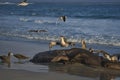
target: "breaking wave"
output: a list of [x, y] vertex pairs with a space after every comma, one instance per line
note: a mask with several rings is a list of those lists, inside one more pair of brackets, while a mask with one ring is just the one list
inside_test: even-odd
[[[112, 38], [114, 39], [105, 39], [104, 37], [100, 37], [94, 38], [96, 37], [92, 38], [84, 37], [75, 38], [74, 36], [72, 37], [67, 37], [67, 40], [72, 42], [81, 43], [82, 38], [83, 39], [87, 42], [85, 43], [94, 44], [98, 44], [107, 45], [116, 46], [120, 46], [120, 41], [118, 37], [118, 39]], [[59, 36], [53, 35], [54, 36], [48, 35], [48, 33], [44, 33], [36, 34], [34, 36], [34, 32], [33, 34], [28, 34], [24, 35], [26, 34], [19, 35], [21, 34], [16, 34], [4, 33], [0, 33], [0, 35], [6, 36], [19, 37], [29, 39], [38, 40], [42, 40], [55, 41], [59, 41]]]
[[15, 4], [17, 3], [5, 2], [0, 2], [0, 5], [8, 5]]

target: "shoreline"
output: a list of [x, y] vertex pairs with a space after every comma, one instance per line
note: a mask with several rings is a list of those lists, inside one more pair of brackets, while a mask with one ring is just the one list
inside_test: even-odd
[[20, 53], [27, 54], [31, 56], [35, 56], [33, 55], [36, 54], [36, 53], [44, 51], [49, 50], [48, 48], [48, 44], [46, 40], [46, 42], [41, 41], [37, 42], [34, 40], [19, 40], [21, 41], [15, 40], [0, 40], [0, 45], [1, 43], [0, 50], [0, 56], [2, 54], [6, 54], [10, 51], [14, 53]]
[[[30, 43], [39, 45], [44, 44], [46, 47], [46, 51], [50, 49], [48, 49], [49, 43], [49, 42], [53, 40], [45, 40], [39, 39], [41, 40], [37, 39], [39, 40], [35, 39], [29, 39], [22, 37], [8, 36], [2, 36], [1, 34], [0, 39], [0, 41], [9, 41], [16, 42], [20, 43], [18, 42], [24, 43], [22, 42], [27, 43], [28, 43], [32, 44]], [[120, 52], [120, 47], [119, 46], [109, 45], [102, 44], [98, 44], [92, 43], [94, 44], [90, 43], [85, 43], [87, 44], [87, 48], [91, 48], [90, 47], [94, 49], [97, 49], [104, 50], [111, 54], [118, 53]], [[52, 48], [54, 49], [52, 50], [57, 49], [64, 49], [65, 47], [56, 46]], [[77, 45], [74, 47], [81, 47], [81, 42], [76, 42]]]

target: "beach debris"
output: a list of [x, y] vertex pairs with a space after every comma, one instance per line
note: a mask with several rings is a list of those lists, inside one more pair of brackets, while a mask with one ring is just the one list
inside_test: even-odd
[[14, 54], [13, 56], [17, 58], [19, 61], [17, 62], [21, 63], [21, 60], [29, 59], [30, 58], [22, 54]]
[[52, 47], [58, 45], [62, 46], [60, 47], [64, 47], [73, 46], [71, 47], [75, 46], [75, 43], [73, 42], [66, 41], [68, 40], [63, 36], [60, 36], [60, 41], [51, 41], [49, 44], [49, 49], [50, 51]]
[[8, 52], [8, 56], [4, 55], [0, 56], [0, 58], [2, 62], [3, 63], [7, 63], [9, 68], [10, 66], [11, 68], [11, 61], [10, 57], [14, 54], [12, 52]]
[[18, 3], [18, 6], [27, 6], [29, 3], [28, 4], [27, 0], [23, 0], [22, 2]]
[[45, 30], [30, 30], [27, 32], [37, 32], [35, 33], [44, 32], [48, 32]]

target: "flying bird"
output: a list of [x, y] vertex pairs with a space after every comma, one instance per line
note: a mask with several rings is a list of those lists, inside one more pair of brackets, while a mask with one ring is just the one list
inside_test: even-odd
[[18, 2], [18, 6], [26, 6], [30, 3], [27, 2], [27, 0], [25, 0], [23, 1], [19, 3]]
[[59, 20], [63, 20], [61, 21], [65, 22], [67, 17], [66, 16], [63, 16], [59, 17]]

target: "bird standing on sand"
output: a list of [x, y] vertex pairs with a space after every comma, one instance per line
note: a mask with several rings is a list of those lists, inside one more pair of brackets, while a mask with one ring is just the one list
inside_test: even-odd
[[60, 36], [60, 42], [56, 41], [58, 42], [54, 41], [51, 41], [49, 44], [49, 51], [53, 46], [58, 45], [62, 46], [60, 47], [64, 47], [73, 46], [71, 47], [75, 46], [75, 43], [73, 42], [68, 42], [66, 38], [64, 36]]
[[10, 56], [14, 54], [10, 52], [8, 52], [8, 56], [4, 55], [0, 56], [0, 60], [1, 59], [3, 63], [7, 63], [9, 68], [10, 66], [11, 68], [11, 65]]
[[21, 54], [14, 54], [13, 56], [17, 58], [19, 61], [20, 63], [22, 59], [23, 60], [30, 58]]
[[86, 49], [87, 47], [86, 48], [86, 44], [85, 40], [83, 40], [81, 41], [82, 47], [82, 49]]

